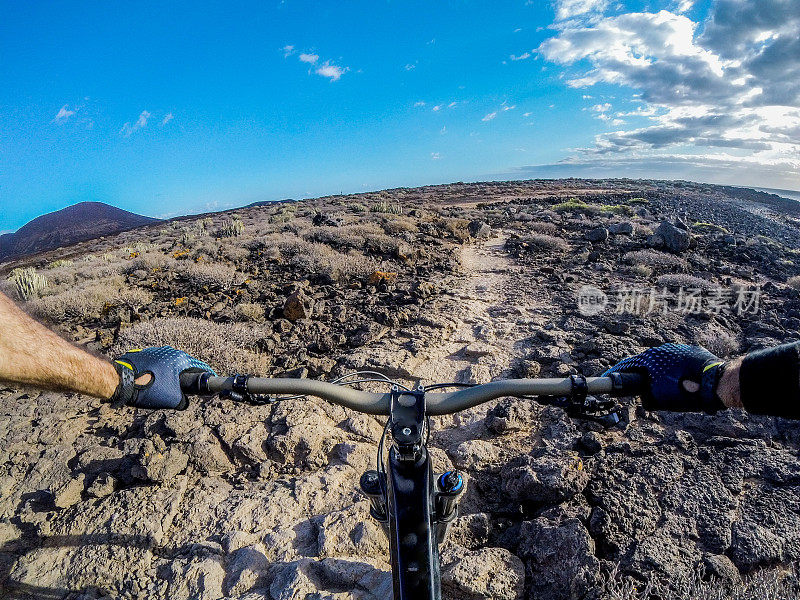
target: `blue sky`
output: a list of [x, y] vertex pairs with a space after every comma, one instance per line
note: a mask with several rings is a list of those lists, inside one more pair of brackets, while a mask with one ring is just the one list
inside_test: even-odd
[[793, 45], [800, 29], [796, 0], [740, 0], [609, 3], [605, 0], [521, 0], [513, 2], [306, 2], [286, 0], [248, 3], [25, 3], [0, 1], [0, 230], [14, 230], [37, 215], [85, 200], [99, 200], [143, 214], [165, 216], [220, 209], [260, 200], [295, 198], [463, 180], [577, 176], [651, 176], [800, 189], [800, 88], [790, 80], [795, 71], [800, 79], [800, 54]]

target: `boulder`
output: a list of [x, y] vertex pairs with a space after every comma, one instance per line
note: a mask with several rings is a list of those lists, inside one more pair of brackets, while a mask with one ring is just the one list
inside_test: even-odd
[[608, 239], [609, 235], [609, 230], [602, 226], [591, 229], [585, 233], [585, 238], [591, 242], [596, 243], [604, 242]]
[[632, 235], [634, 231], [634, 227], [633, 223], [629, 222], [621, 222], [609, 224], [608, 229], [611, 234], [618, 235]]
[[654, 235], [660, 239], [664, 247], [668, 250], [675, 253], [681, 253], [686, 251], [690, 246], [690, 235], [687, 230], [676, 226], [666, 221], [662, 221], [655, 231]]
[[297, 290], [288, 296], [283, 307], [283, 316], [290, 321], [295, 321], [311, 317], [314, 305], [314, 300], [306, 295], [302, 290]]
[[442, 588], [444, 595], [462, 600], [481, 600], [487, 598], [498, 600], [519, 600], [523, 598], [525, 579], [525, 568], [522, 560], [504, 548], [483, 548], [475, 551], [468, 552], [462, 557], [444, 566], [442, 570]]

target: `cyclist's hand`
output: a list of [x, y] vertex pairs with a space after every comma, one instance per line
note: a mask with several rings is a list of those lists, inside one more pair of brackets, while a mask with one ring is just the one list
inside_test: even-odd
[[184, 409], [189, 403], [180, 386], [180, 374], [186, 372], [210, 372], [215, 375], [213, 369], [205, 363], [169, 346], [146, 348], [142, 350], [132, 350], [116, 358], [113, 363], [120, 376], [120, 383], [111, 401], [140, 408], [169, 408]]
[[702, 411], [713, 413], [725, 408], [715, 391], [724, 365], [723, 361], [702, 347], [670, 343], [655, 348], [651, 348], [640, 354], [625, 359], [602, 374], [605, 376], [613, 372], [641, 373], [646, 376], [649, 384], [646, 392], [642, 394], [642, 405], [649, 410]]

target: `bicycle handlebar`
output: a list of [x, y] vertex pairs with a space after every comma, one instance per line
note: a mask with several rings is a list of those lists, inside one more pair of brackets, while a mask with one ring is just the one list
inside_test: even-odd
[[[436, 392], [426, 394], [426, 410], [429, 415], [444, 415], [467, 409], [495, 399], [507, 396], [569, 396], [573, 390], [573, 381], [569, 378], [557, 379], [512, 379], [495, 381], [451, 392]], [[282, 378], [270, 379], [250, 377], [247, 381], [247, 391], [253, 394], [266, 394], [311, 395], [366, 414], [390, 415], [390, 393], [370, 393], [331, 383], [310, 379], [298, 379]], [[620, 380], [622, 384], [615, 387], [611, 377], [588, 377], [586, 381], [588, 394], [610, 394], [616, 396], [632, 396], [639, 395], [646, 381], [640, 374], [623, 373]], [[181, 377], [181, 387], [187, 394], [215, 394], [233, 388], [234, 377], [209, 377], [204, 380], [204, 390], [199, 390], [200, 373], [183, 373]]]

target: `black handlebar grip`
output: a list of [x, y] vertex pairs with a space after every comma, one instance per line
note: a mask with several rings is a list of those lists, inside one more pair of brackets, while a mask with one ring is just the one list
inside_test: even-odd
[[646, 375], [639, 373], [612, 373], [608, 375], [612, 380], [612, 395], [617, 396], [640, 396], [648, 390], [649, 382]]
[[185, 372], [180, 374], [180, 385], [182, 390], [185, 394], [196, 395], [210, 395], [210, 391], [207, 384], [210, 373], [206, 372]]

